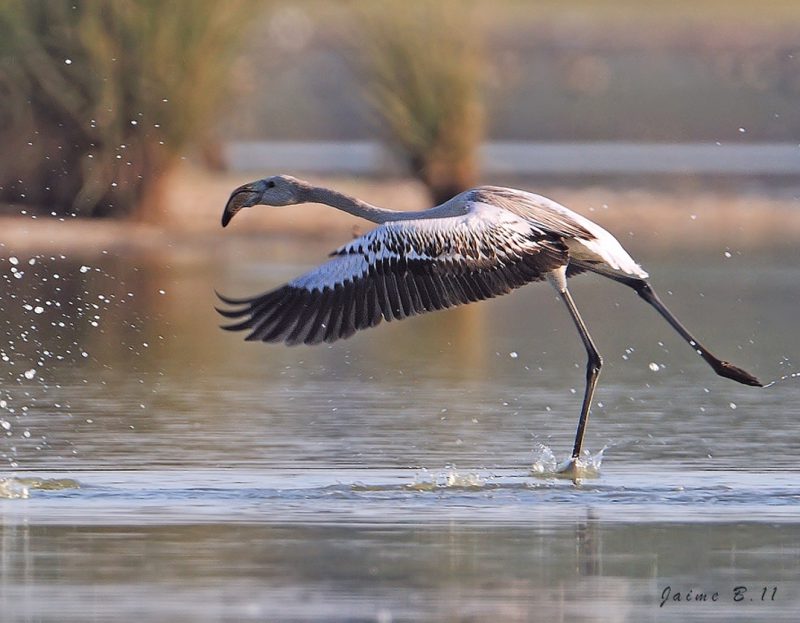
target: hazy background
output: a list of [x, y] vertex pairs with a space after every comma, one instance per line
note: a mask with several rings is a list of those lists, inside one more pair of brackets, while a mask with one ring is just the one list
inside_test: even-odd
[[[483, 74], [481, 78], [487, 140], [524, 141], [791, 142], [800, 134], [800, 70], [799, 50], [800, 8], [793, 2], [607, 2], [477, 2], [449, 3], [454, 12], [470, 14], [475, 46], [482, 46]], [[353, 3], [274, 3], [250, 30], [243, 53], [235, 63], [232, 97], [223, 104], [220, 117], [226, 136], [234, 140], [350, 140], [374, 138], [376, 129], [364, 96], [365, 85], [348, 61], [355, 40], [364, 35], [352, 23]], [[403, 4], [388, 2], [385, 10], [403, 11]]]
[[[794, 2], [491, 2], [485, 1], [353, 2], [241, 0], [220, 5], [210, 2], [51, 3], [6, 0], [0, 8], [0, 85], [5, 95], [0, 102], [0, 195], [6, 215], [18, 214], [21, 206], [46, 215], [129, 216], [163, 224], [165, 215], [221, 199], [231, 179], [220, 174], [261, 175], [283, 171], [309, 175], [410, 180], [412, 189], [389, 191], [401, 208], [431, 204], [478, 182], [493, 181], [571, 189], [593, 185], [667, 191], [780, 192], [793, 198], [800, 169], [800, 57], [800, 9]], [[201, 178], [210, 188], [176, 203], [170, 194], [191, 167], [205, 171], [187, 184], [195, 189]], [[344, 179], [345, 190], [362, 190]]]

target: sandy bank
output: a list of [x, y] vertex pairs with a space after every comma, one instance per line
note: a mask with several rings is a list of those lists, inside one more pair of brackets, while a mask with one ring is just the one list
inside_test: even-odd
[[[255, 208], [239, 215], [225, 231], [220, 228], [220, 214], [230, 191], [251, 178], [228, 174], [220, 175], [187, 168], [176, 175], [168, 190], [166, 209], [160, 222], [152, 224], [128, 221], [92, 221], [25, 216], [0, 218], [0, 254], [29, 251], [93, 252], [164, 245], [206, 248], [210, 245], [234, 244], [243, 237], [279, 238], [288, 244], [294, 239], [312, 239], [335, 245], [373, 225], [324, 206], [308, 205], [277, 209]], [[649, 248], [661, 250], [714, 246], [734, 249], [764, 246], [796, 246], [800, 238], [800, 202], [790, 197], [754, 191], [682, 190], [671, 192], [654, 190], [556, 186], [540, 187], [518, 184], [523, 188], [546, 195], [589, 217], [608, 229], [634, 251]], [[425, 191], [413, 181], [401, 179], [328, 179], [316, 177], [310, 181], [331, 186], [375, 204], [402, 210], [422, 209], [428, 205]]]

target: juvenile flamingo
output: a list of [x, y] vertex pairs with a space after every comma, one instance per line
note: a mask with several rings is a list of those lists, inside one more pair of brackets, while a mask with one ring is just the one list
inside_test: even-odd
[[234, 331], [250, 331], [246, 340], [312, 344], [337, 341], [380, 323], [503, 295], [530, 282], [548, 280], [563, 300], [578, 331], [587, 353], [585, 390], [572, 454], [572, 466], [580, 458], [585, 430], [602, 360], [567, 287], [567, 278], [588, 270], [628, 286], [653, 307], [719, 375], [750, 386], [763, 386], [755, 376], [713, 355], [679, 322], [653, 291], [646, 273], [605, 229], [548, 198], [515, 189], [484, 186], [465, 191], [440, 205], [420, 212], [400, 212], [376, 207], [358, 199], [283, 174], [245, 184], [232, 192], [221, 218], [224, 228], [239, 210], [256, 205], [281, 206], [318, 202], [376, 223], [380, 226], [334, 251], [329, 261], [280, 287], [248, 299], [219, 298], [234, 309], [219, 310], [223, 316], [239, 321], [223, 328]]

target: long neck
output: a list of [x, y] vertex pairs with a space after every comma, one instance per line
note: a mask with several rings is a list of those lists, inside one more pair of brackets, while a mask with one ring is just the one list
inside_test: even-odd
[[322, 203], [376, 223], [380, 223], [407, 218], [409, 213], [396, 211], [378, 207], [336, 191], [323, 187], [309, 186], [302, 195], [302, 201], [310, 203]]

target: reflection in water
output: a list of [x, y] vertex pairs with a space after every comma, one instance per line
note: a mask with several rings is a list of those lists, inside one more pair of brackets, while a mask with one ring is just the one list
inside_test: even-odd
[[598, 528], [598, 522], [597, 518], [593, 516], [591, 511], [587, 509], [586, 520], [577, 524], [575, 534], [577, 557], [577, 573], [582, 576], [597, 576], [602, 575], [602, 536], [601, 532]]
[[[799, 453], [797, 387], [790, 379], [760, 392], [719, 379], [628, 289], [590, 277], [576, 278], [573, 291], [607, 361], [586, 441], [593, 454], [606, 447], [600, 477], [579, 483], [530, 476], [542, 447], [550, 449], [553, 465], [567, 455], [577, 422], [585, 352], [561, 306], [547, 286], [534, 285], [497, 300], [381, 327], [332, 346], [290, 348], [248, 343], [217, 329], [214, 287], [233, 295], [255, 292], [298, 274], [304, 266], [264, 264], [264, 249], [227, 251], [164, 250], [66, 258], [50, 254], [0, 259], [3, 316], [0, 320], [0, 454], [11, 470], [0, 475], [0, 509], [0, 611], [16, 620], [332, 620], [483, 619], [686, 620], [685, 611], [658, 609], [658, 597], [666, 584], [731, 591], [733, 583], [778, 584], [782, 601], [769, 605], [769, 617], [790, 620], [797, 608], [799, 493], [794, 459]], [[794, 327], [800, 280], [796, 261], [770, 255], [733, 260], [721, 258], [667, 258], [647, 264], [671, 308], [715, 351], [764, 377], [793, 374], [800, 338]], [[766, 610], [735, 610], [730, 604], [696, 614], [759, 619]]]
[[[482, 620], [490, 616], [512, 621], [548, 619], [593, 621], [706, 618], [790, 620], [800, 603], [792, 584], [796, 579], [798, 528], [748, 524], [727, 530], [725, 524], [661, 523], [634, 525], [591, 522], [572, 524], [537, 523], [526, 527], [449, 525], [426, 528], [399, 526], [382, 527], [225, 524], [67, 527], [5, 526], [0, 537], [4, 551], [2, 612], [33, 620], [90, 621], [139, 616], [148, 621], [166, 616], [170, 620], [375, 620], [381, 612], [393, 619]], [[659, 596], [666, 585], [681, 590], [719, 591], [724, 602], [703, 604], [696, 614], [673, 604], [659, 612]], [[763, 583], [778, 586], [780, 600], [743, 607], [731, 601], [734, 586], [749, 585], [755, 593]], [[596, 551], [587, 552], [579, 532], [589, 526]]]
[[[584, 354], [568, 319], [548, 287], [536, 284], [505, 298], [379, 327], [332, 346], [290, 348], [244, 342], [217, 329], [214, 286], [235, 294], [253, 292], [297, 274], [303, 267], [264, 264], [248, 255], [228, 260], [166, 249], [158, 253], [72, 258], [48, 255], [1, 260], [5, 302], [0, 421], [7, 440], [0, 450], [11, 467], [67, 469], [153, 465], [361, 465], [440, 468], [449, 463], [463, 468], [525, 466], [536, 462], [531, 450], [544, 445], [562, 456], [577, 421]], [[578, 277], [573, 288], [607, 360], [586, 440], [594, 453], [608, 445], [610, 460], [687, 461], [694, 466], [780, 465], [781, 459], [795, 455], [799, 441], [780, 428], [797, 414], [790, 381], [759, 391], [714, 378], [661, 320], [624, 288], [597, 278]], [[691, 273], [679, 262], [648, 266], [662, 286], [676, 312], [722, 356], [738, 360], [765, 378], [791, 372], [793, 353], [800, 351], [797, 334], [782, 328], [793, 327], [798, 279], [782, 259], [752, 261], [755, 269], [729, 286], [730, 262], [691, 262]]]
[[[369, 444], [388, 429], [401, 435], [392, 446], [401, 465], [426, 465], [413, 446], [446, 444], [451, 463], [485, 465], [515, 450], [529, 455], [515, 464], [530, 462], [531, 433], [551, 447], [564, 447], [577, 419], [584, 354], [568, 320], [547, 286], [533, 285], [509, 297], [381, 327], [334, 346], [289, 348], [245, 343], [218, 330], [212, 288], [221, 284], [235, 293], [255, 291], [297, 273], [301, 268], [237, 263], [243, 283], [230, 283], [236, 273], [215, 276], [216, 262], [201, 258], [177, 262], [167, 253], [153, 257], [100, 257], [85, 274], [81, 262], [36, 263], [36, 272], [11, 284], [18, 302], [57, 301], [62, 308], [47, 307], [40, 316], [20, 305], [10, 305], [7, 321], [12, 337], [35, 325], [35, 338], [14, 339], [10, 390], [33, 388], [41, 393], [27, 409], [46, 406], [58, 413], [88, 411], [93, 425], [113, 414], [138, 428], [171, 427], [177, 413], [213, 434], [245, 420], [269, 422], [270, 427], [307, 437], [358, 439], [362, 430]], [[575, 290], [607, 361], [589, 434], [593, 451], [611, 441], [613, 449], [705, 458], [728, 451], [705, 443], [723, 421], [707, 414], [721, 410], [725, 422], [747, 426], [754, 408], [781, 400], [786, 387], [762, 393], [713, 378], [663, 323], [623, 287], [589, 277], [576, 279]], [[683, 266], [649, 267], [665, 287], [681, 294], [668, 302], [719, 353], [747, 364], [766, 377], [795, 349], [780, 327], [792, 326], [793, 303], [762, 305], [775, 289], [756, 278], [741, 279], [734, 293], [722, 278], [729, 268], [712, 264], [693, 273], [700, 284], [672, 285], [683, 273]], [[491, 444], [491, 438], [511, 430], [521, 436], [515, 442]], [[465, 451], [487, 445], [481, 457], [465, 458]], [[31, 365], [38, 374], [32, 381], [19, 375]], [[770, 431], [759, 426], [755, 433], [764, 436]], [[76, 393], [91, 399], [75, 403]], [[60, 398], [71, 407], [54, 407]]]

